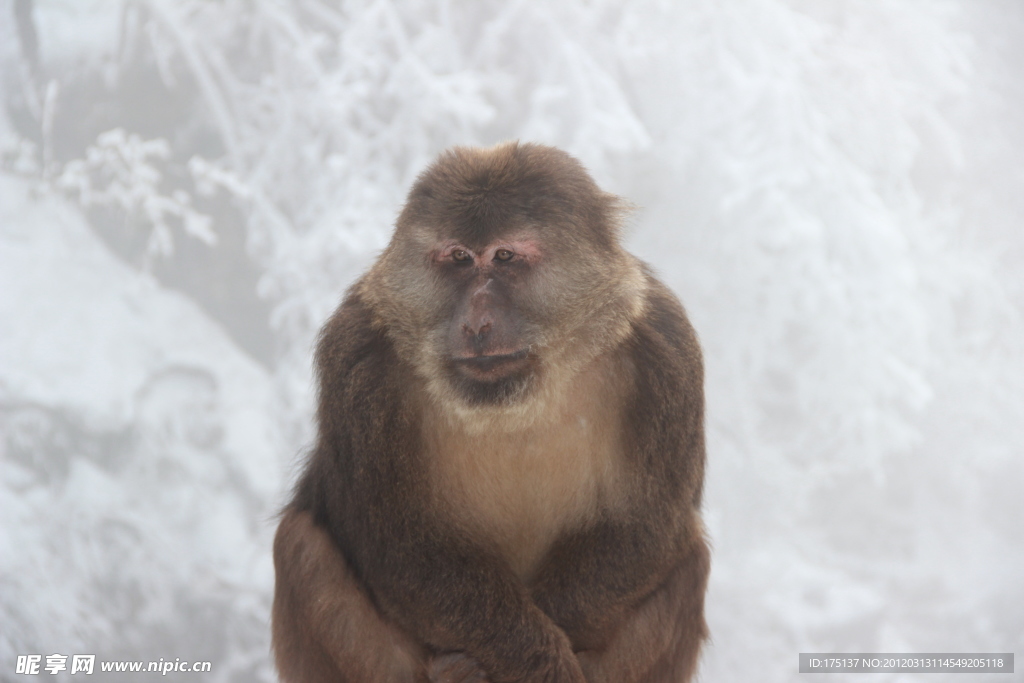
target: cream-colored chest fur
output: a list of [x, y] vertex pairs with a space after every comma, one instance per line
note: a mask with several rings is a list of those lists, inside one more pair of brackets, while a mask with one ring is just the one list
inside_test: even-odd
[[561, 531], [584, 524], [595, 516], [603, 505], [614, 505], [622, 487], [621, 388], [621, 375], [612, 359], [598, 359], [565, 386], [564, 390], [546, 399], [542, 416], [525, 425], [499, 420], [487, 420], [493, 429], [467, 428], [458, 420], [440, 418], [428, 420], [425, 433], [431, 464], [432, 485], [438, 503], [447, 509], [455, 522], [506, 557], [512, 567], [524, 580], [530, 576]]

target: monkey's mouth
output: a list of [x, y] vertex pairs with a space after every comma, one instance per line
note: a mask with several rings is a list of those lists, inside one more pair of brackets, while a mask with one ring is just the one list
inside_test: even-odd
[[514, 352], [503, 354], [483, 354], [471, 356], [454, 356], [450, 358], [452, 365], [465, 376], [478, 381], [497, 381], [518, 373], [526, 369], [530, 362], [530, 350], [528, 346]]

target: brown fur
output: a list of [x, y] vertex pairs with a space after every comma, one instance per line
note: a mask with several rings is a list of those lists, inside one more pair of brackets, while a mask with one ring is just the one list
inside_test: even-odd
[[403, 632], [383, 620], [352, 573], [326, 530], [315, 524], [312, 515], [304, 512], [288, 511], [284, 516], [275, 539], [274, 553], [277, 572], [273, 611], [273, 644], [282, 679], [307, 683], [350, 681], [426, 681], [423, 650]]
[[[320, 395], [317, 443], [275, 542], [274, 646], [280, 672], [285, 681], [479, 680], [483, 672], [495, 681], [688, 681], [705, 634], [703, 600], [709, 561], [699, 516], [704, 463], [702, 366], [696, 338], [677, 299], [617, 243], [618, 202], [598, 189], [576, 160], [552, 148], [512, 144], [488, 150], [456, 150], [445, 155], [417, 180], [390, 245], [370, 273], [354, 287], [323, 330], [317, 354]], [[496, 295], [480, 295], [504, 349], [524, 348], [524, 369], [470, 391], [454, 381], [448, 366], [468, 326], [458, 318], [479, 282], [494, 282]], [[478, 258], [514, 238], [539, 245], [538, 256], [501, 265]], [[438, 249], [453, 241], [476, 255], [471, 263], [454, 265]]]
[[563, 529], [584, 526], [595, 520], [603, 507], [619, 506], [623, 487], [620, 470], [622, 449], [621, 400], [624, 382], [622, 364], [616, 357], [600, 357], [570, 382], [565, 393], [548, 402], [544, 415], [526, 425], [513, 424], [509, 430], [493, 427], [485, 432], [467, 431], [461, 420], [451, 420], [433, 410], [425, 424], [425, 456], [431, 464], [431, 478], [437, 506], [446, 510], [453, 524], [458, 524], [481, 543], [491, 543], [522, 580], [528, 581], [544, 553]]

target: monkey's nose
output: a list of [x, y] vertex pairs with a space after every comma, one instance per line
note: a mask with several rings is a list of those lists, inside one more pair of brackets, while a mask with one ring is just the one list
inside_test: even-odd
[[475, 352], [479, 354], [483, 352], [484, 343], [492, 328], [492, 323], [489, 319], [488, 320], [474, 321], [463, 323], [463, 331], [471, 343]]

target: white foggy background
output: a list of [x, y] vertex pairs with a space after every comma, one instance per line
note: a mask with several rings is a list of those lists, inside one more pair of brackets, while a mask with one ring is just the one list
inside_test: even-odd
[[[797, 681], [797, 652], [1024, 652], [1024, 4], [1011, 0], [857, 2], [781, 0], [655, 2], [606, 0], [288, 2], [0, 0], [0, 678], [13, 681], [16, 654], [96, 654], [98, 660], [210, 660], [213, 673], [168, 675], [165, 680], [274, 681], [268, 643], [273, 521], [311, 437], [313, 338], [345, 289], [383, 247], [410, 183], [447, 146], [517, 139], [557, 144], [580, 158], [603, 186], [636, 204], [626, 241], [682, 298], [704, 344], [707, 370], [708, 468], [705, 510], [715, 555], [706, 609], [712, 636], [701, 666], [703, 681]], [[911, 681], [921, 676], [878, 674], [844, 680]]]

